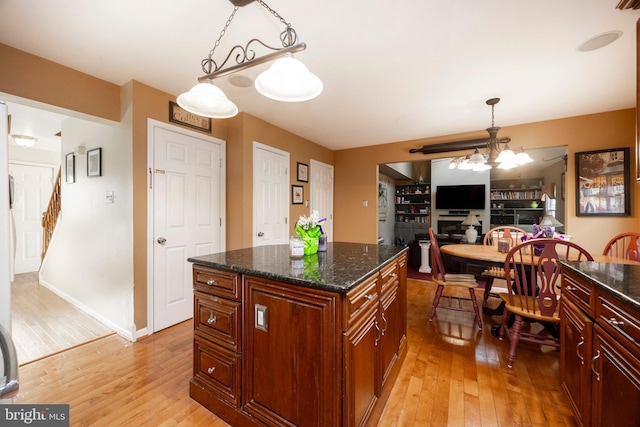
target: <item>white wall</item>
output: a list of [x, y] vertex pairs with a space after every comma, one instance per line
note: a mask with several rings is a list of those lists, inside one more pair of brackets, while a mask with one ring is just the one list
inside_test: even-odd
[[60, 164], [60, 152], [56, 151], [36, 149], [31, 147], [18, 147], [9, 145], [9, 160], [30, 163], [57, 165], [55, 173], [57, 173], [57, 168]]
[[[66, 184], [64, 166], [62, 176], [62, 212], [41, 271], [41, 283], [110, 326], [129, 339], [133, 339], [133, 233], [131, 113], [129, 112], [120, 124], [104, 125], [71, 118], [62, 123], [62, 148], [60, 164], [65, 164], [65, 155], [73, 151], [75, 146], [84, 145], [87, 150], [102, 147], [102, 177], [87, 177], [87, 155], [76, 156], [75, 183]], [[115, 201], [112, 205], [106, 202], [106, 191], [114, 191]]]
[[[453, 169], [449, 169], [450, 159], [436, 159], [431, 161], [431, 213], [431, 226], [437, 233], [437, 222], [442, 214], [447, 214], [449, 211], [439, 210], [435, 209], [435, 196], [438, 185], [484, 184], [486, 192], [485, 210], [472, 210], [469, 212], [478, 215], [478, 219], [482, 222], [482, 231], [478, 228], [478, 235], [487, 232], [490, 228], [490, 211], [489, 207], [490, 185], [490, 170], [482, 171], [477, 171]], [[458, 217], [446, 217], [446, 220], [463, 220], [467, 215], [463, 215]]]

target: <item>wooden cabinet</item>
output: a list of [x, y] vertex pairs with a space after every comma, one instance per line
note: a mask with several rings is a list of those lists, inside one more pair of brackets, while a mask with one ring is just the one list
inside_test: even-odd
[[236, 275], [194, 264], [194, 377], [191, 381], [190, 396], [234, 426], [362, 426], [381, 412], [406, 352], [406, 251], [400, 256], [373, 272], [354, 288], [345, 293], [296, 285], [246, 274]]
[[561, 313], [561, 352], [560, 363], [561, 383], [570, 400], [579, 425], [586, 426], [635, 425], [640, 419], [640, 317], [637, 309], [605, 289], [591, 284], [572, 271], [563, 269]]

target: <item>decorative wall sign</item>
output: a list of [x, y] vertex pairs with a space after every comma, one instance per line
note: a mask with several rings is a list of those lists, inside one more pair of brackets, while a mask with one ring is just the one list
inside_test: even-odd
[[87, 151], [87, 176], [92, 177], [98, 177], [102, 175], [101, 162], [101, 148], [98, 148]]
[[189, 112], [183, 109], [176, 103], [172, 101], [169, 101], [169, 121], [185, 126], [206, 132], [211, 134], [212, 128], [212, 122], [211, 118], [200, 116]]
[[629, 148], [619, 148], [576, 153], [576, 216], [630, 216], [630, 185]]

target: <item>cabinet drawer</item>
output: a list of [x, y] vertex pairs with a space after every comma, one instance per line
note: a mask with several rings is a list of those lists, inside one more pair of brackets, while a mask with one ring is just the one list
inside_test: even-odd
[[399, 280], [399, 267], [397, 262], [393, 262], [393, 263], [387, 266], [380, 271], [381, 285], [381, 289], [380, 294], [382, 295], [386, 293], [388, 289], [395, 285]]
[[580, 282], [573, 277], [570, 273], [563, 271], [561, 280], [562, 292], [562, 296], [567, 298], [592, 318], [595, 318], [594, 306], [595, 304], [594, 291], [592, 286]]
[[206, 293], [232, 299], [239, 301], [240, 297], [239, 274], [200, 266], [193, 266], [193, 281], [195, 289]]
[[241, 370], [240, 355], [231, 352], [225, 349], [209, 343], [200, 337], [195, 336], [194, 341], [194, 376], [211, 387], [209, 390], [236, 407], [240, 405], [240, 378]]
[[195, 330], [205, 334], [208, 338], [219, 344], [237, 352], [241, 351], [240, 325], [241, 313], [241, 304], [237, 302], [221, 298], [198, 291], [194, 291], [194, 324]]
[[357, 318], [359, 314], [366, 312], [368, 308], [373, 306], [378, 303], [378, 292], [377, 288], [378, 284], [378, 274], [375, 274], [367, 279], [361, 284], [347, 293], [345, 298], [344, 309], [345, 316], [343, 324], [345, 330], [349, 328]]
[[608, 295], [598, 293], [596, 304], [596, 321], [605, 329], [614, 335], [619, 342], [628, 341], [638, 350], [640, 347], [640, 321], [637, 316], [637, 312], [633, 315], [633, 310], [629, 308], [622, 302]]

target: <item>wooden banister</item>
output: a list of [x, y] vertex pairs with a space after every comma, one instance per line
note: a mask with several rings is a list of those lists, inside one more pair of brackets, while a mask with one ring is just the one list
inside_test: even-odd
[[61, 208], [61, 170], [59, 170], [58, 174], [53, 187], [51, 197], [46, 212], [43, 212], [42, 220], [43, 234], [43, 239], [41, 259], [42, 261], [45, 256], [53, 234]]

